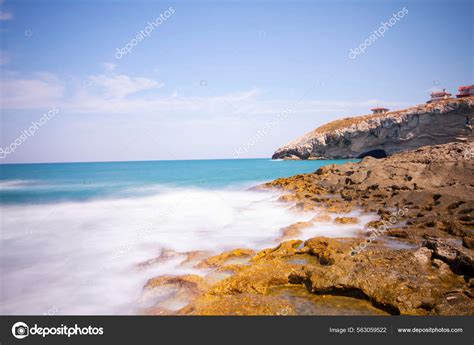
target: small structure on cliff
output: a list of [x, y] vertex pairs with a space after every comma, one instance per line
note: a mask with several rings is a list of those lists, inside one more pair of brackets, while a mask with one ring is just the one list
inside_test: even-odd
[[446, 92], [446, 89], [442, 89], [444, 90], [440, 92], [432, 92], [431, 95], [431, 99], [426, 103], [431, 103], [451, 98], [452, 93]]
[[458, 98], [460, 98], [474, 96], [474, 85], [470, 85], [468, 86], [460, 86], [458, 89], [459, 93], [455, 96]]
[[370, 110], [374, 113], [372, 114], [381, 114], [385, 113], [389, 111], [389, 109], [381, 107], [375, 107], [377, 108], [373, 108]]

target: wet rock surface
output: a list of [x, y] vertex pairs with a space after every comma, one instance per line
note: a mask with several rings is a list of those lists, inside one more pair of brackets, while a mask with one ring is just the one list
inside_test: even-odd
[[170, 315], [175, 314], [181, 309], [190, 303], [205, 292], [209, 287], [206, 281], [201, 277], [197, 275], [186, 275], [178, 276], [166, 275], [153, 278], [148, 281], [144, 287], [142, 295], [138, 302], [140, 309], [138, 313], [152, 315]]
[[230, 251], [224, 252], [218, 255], [213, 256], [202, 261], [195, 266], [198, 268], [215, 268], [221, 270], [235, 271], [240, 269], [244, 266], [249, 262], [251, 257], [255, 254], [255, 251], [248, 249], [236, 249]]
[[[270, 289], [269, 295], [281, 297], [288, 301], [297, 315], [389, 315], [389, 314], [373, 306], [369, 301], [362, 299], [344, 296], [330, 295], [319, 295], [309, 292], [304, 286], [291, 284]], [[288, 311], [283, 309], [280, 313], [285, 316]]]
[[[317, 207], [325, 210], [309, 222], [297, 223], [282, 230], [282, 237], [297, 235], [301, 229], [323, 222], [341, 226], [349, 226], [358, 220], [341, 214], [361, 207], [365, 212], [375, 212], [380, 219], [369, 222], [359, 237], [342, 238], [314, 237], [307, 240], [288, 240], [272, 248], [257, 251], [238, 249], [206, 258], [193, 267], [207, 270], [204, 276], [163, 276], [150, 280], [144, 290], [144, 294], [165, 287], [172, 289], [168, 294], [162, 293], [158, 302], [144, 309], [144, 313], [154, 314], [205, 315], [339, 315], [343, 314], [398, 315], [474, 315], [473, 236], [472, 212], [474, 208], [473, 160], [466, 159], [464, 155], [470, 144], [453, 143], [437, 146], [425, 147], [379, 160], [368, 157], [357, 163], [349, 163], [324, 167], [313, 173], [278, 179], [255, 189], [277, 188], [285, 194], [282, 201], [305, 212], [310, 212]], [[218, 279], [209, 279], [214, 274], [221, 274]]]

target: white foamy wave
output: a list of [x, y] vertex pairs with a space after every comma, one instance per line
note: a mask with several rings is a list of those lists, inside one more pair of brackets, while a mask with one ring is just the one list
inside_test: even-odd
[[[241, 247], [260, 249], [277, 244], [281, 228], [299, 221], [308, 221], [314, 214], [292, 212], [288, 204], [276, 202], [277, 194], [245, 191], [189, 189], [161, 189], [160, 193], [151, 196], [82, 202], [65, 202], [52, 205], [2, 206], [0, 210], [2, 223], [0, 265], [3, 290], [0, 310], [2, 314], [43, 314], [54, 308], [58, 314], [107, 314], [134, 313], [137, 300], [147, 279], [163, 274], [203, 273], [189, 268], [183, 268], [172, 260], [140, 270], [135, 269], [138, 263], [158, 256], [163, 248], [180, 252], [204, 250], [215, 252]], [[304, 230], [304, 235], [347, 236], [353, 235], [358, 229], [353, 226], [337, 227], [327, 224]]]
[[2, 180], [4, 181], [0, 181], [0, 191], [5, 190], [11, 190], [27, 188], [28, 187], [35, 183], [35, 181], [31, 180]]

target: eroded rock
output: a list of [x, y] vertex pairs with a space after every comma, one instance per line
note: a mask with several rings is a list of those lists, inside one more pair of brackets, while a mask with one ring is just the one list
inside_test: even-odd
[[470, 277], [474, 277], [474, 251], [461, 246], [458, 241], [451, 239], [427, 238], [423, 244], [426, 247], [433, 250], [435, 256], [450, 265], [453, 271]]
[[[428, 145], [437, 145], [457, 141], [459, 137], [466, 137], [470, 135], [470, 129], [465, 124], [467, 116], [471, 120], [474, 113], [474, 97], [456, 99], [450, 99], [430, 104], [423, 104], [403, 110], [394, 111], [382, 114], [376, 114], [340, 119], [324, 125], [314, 130], [276, 150], [272, 157], [274, 159], [332, 159], [365, 157], [363, 161], [369, 163], [373, 158], [369, 155], [380, 156], [385, 156], [405, 150], [411, 150]], [[320, 173], [325, 173], [323, 169]]]
[[313, 226], [313, 223], [309, 222], [298, 222], [296, 223], [291, 225], [283, 228], [281, 230], [282, 235], [280, 239], [280, 240], [284, 241], [290, 239], [295, 238], [301, 235], [302, 235], [302, 229], [308, 228]]

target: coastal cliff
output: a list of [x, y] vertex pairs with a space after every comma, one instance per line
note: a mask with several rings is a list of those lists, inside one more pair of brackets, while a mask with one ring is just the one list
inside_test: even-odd
[[272, 159], [322, 159], [361, 158], [368, 155], [382, 157], [398, 152], [412, 150], [422, 146], [443, 144], [455, 141], [466, 141], [472, 134], [472, 129], [466, 124], [471, 123], [474, 113], [474, 96], [464, 98], [443, 100], [435, 103], [418, 105], [407, 109], [379, 114], [345, 118], [331, 122], [316, 129], [280, 148], [273, 154]]

